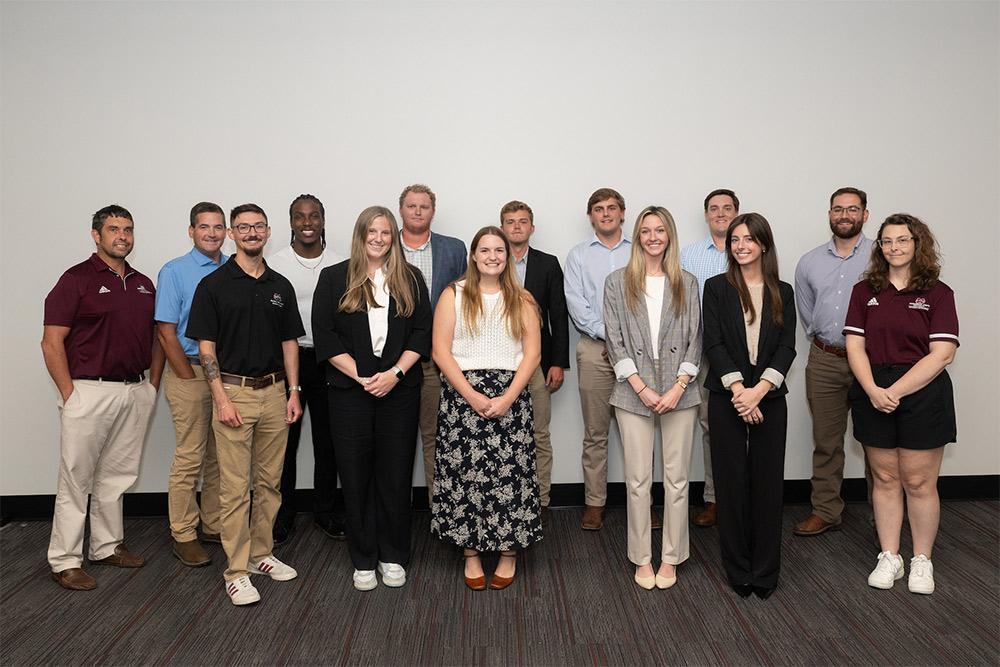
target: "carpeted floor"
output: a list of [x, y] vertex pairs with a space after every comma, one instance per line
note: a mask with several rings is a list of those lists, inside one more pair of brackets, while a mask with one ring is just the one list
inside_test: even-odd
[[100, 586], [93, 592], [66, 592], [49, 579], [45, 555], [50, 523], [11, 523], [0, 530], [0, 665], [212, 665], [216, 664], [459, 665], [475, 664], [582, 665], [767, 664], [1000, 665], [1000, 564], [998, 526], [1000, 502], [945, 502], [934, 560], [937, 591], [929, 597], [908, 593], [905, 578], [888, 591], [871, 590], [865, 583], [877, 555], [863, 505], [849, 505], [842, 530], [813, 538], [794, 538], [790, 529], [806, 508], [786, 507], [782, 578], [771, 600], [741, 599], [727, 588], [720, 565], [715, 529], [691, 529], [691, 559], [679, 569], [679, 583], [668, 591], [642, 591], [632, 581], [633, 568], [626, 560], [625, 508], [610, 508], [604, 530], [592, 534], [578, 529], [581, 509], [555, 509], [544, 539], [519, 560], [517, 580], [507, 591], [471, 592], [462, 583], [459, 553], [429, 536], [429, 513], [418, 512], [414, 521], [414, 552], [405, 588], [355, 592], [345, 543], [330, 540], [312, 526], [309, 515], [300, 515], [296, 534], [275, 554], [298, 569], [299, 578], [283, 583], [255, 576], [263, 601], [247, 608], [232, 607], [223, 589], [224, 553], [212, 544], [213, 565], [195, 570], [184, 567], [171, 554], [165, 519], [127, 520], [127, 544], [149, 560], [139, 571], [89, 565]]

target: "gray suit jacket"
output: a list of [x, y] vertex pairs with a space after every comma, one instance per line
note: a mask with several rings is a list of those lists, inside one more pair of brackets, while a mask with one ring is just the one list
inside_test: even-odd
[[[604, 313], [609, 361], [614, 365], [618, 380], [610, 400], [611, 405], [645, 417], [653, 415], [625, 380], [630, 375], [637, 372], [644, 383], [661, 395], [674, 384], [681, 364], [686, 362], [696, 369], [701, 360], [702, 354], [701, 312], [697, 279], [684, 270], [685, 310], [679, 317], [674, 314], [670, 286], [666, 285], [660, 319], [660, 331], [655, 333], [660, 357], [655, 366], [652, 352], [654, 343], [650, 333], [648, 315], [645, 300], [641, 298], [635, 313], [627, 308], [624, 290], [624, 268], [612, 272], [605, 281]], [[702, 401], [696, 382], [692, 381], [682, 396], [676, 408], [681, 409], [697, 405]]]
[[465, 244], [459, 239], [431, 232], [432, 268], [432, 283], [429, 287], [429, 293], [432, 311], [436, 306], [441, 293], [451, 283], [463, 277], [467, 267], [467, 253]]

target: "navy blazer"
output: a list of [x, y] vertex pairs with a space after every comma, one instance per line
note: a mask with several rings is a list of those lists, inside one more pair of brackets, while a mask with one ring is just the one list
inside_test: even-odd
[[566, 369], [570, 368], [569, 355], [568, 312], [565, 298], [563, 273], [557, 258], [529, 246], [523, 287], [531, 293], [539, 307], [541, 323], [541, 370], [547, 374], [550, 367], [556, 366]]
[[[763, 371], [769, 367], [786, 376], [796, 355], [795, 344], [796, 313], [793, 289], [788, 283], [779, 280], [779, 290], [782, 301], [784, 326], [779, 329], [772, 318], [769, 293], [764, 291], [762, 311], [757, 314], [760, 319], [760, 333], [756, 366], [751, 367], [747, 345], [745, 317], [738, 291], [727, 280], [724, 273], [708, 279], [705, 284], [703, 310], [703, 348], [710, 367], [704, 385], [710, 392], [727, 393], [721, 382], [722, 376], [735, 371], [742, 373], [744, 386], [751, 387], [757, 384]], [[782, 382], [780, 387], [771, 390], [767, 397], [787, 394], [787, 382]]]
[[465, 244], [459, 239], [431, 232], [430, 238], [432, 254], [432, 284], [430, 290], [430, 304], [432, 311], [436, 306], [441, 293], [451, 283], [463, 277], [467, 268], [467, 252]]
[[[375, 356], [372, 351], [368, 312], [347, 313], [339, 311], [339, 302], [346, 289], [348, 260], [326, 268], [321, 272], [313, 299], [312, 313], [313, 335], [317, 360], [325, 361], [327, 385], [343, 388], [353, 387], [358, 383], [329, 363], [329, 359], [343, 353], [350, 354], [355, 360], [359, 376], [367, 377], [392, 368], [405, 350], [415, 351], [423, 362], [430, 358], [432, 317], [425, 281], [417, 267], [407, 264], [414, 282], [417, 301], [413, 314], [406, 318], [397, 315], [395, 299], [390, 293], [387, 337], [381, 358]], [[412, 366], [400, 382], [407, 386], [420, 386], [422, 379], [422, 366], [418, 363]]]

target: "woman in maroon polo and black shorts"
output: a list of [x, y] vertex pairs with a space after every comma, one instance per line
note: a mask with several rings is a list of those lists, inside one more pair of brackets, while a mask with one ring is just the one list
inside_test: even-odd
[[958, 341], [958, 322], [952, 289], [938, 279], [940, 268], [936, 240], [926, 225], [914, 216], [900, 213], [889, 216], [881, 225], [865, 279], [854, 287], [844, 329], [850, 366], [856, 379], [849, 393], [855, 438], [864, 445], [874, 478], [872, 497], [881, 551], [876, 567], [867, 580], [870, 586], [888, 590], [904, 573], [904, 564], [899, 552], [905, 491], [913, 546], [908, 587], [911, 592], [929, 594], [934, 591], [933, 568], [930, 559], [939, 523], [940, 509], [937, 485], [945, 444], [956, 441], [956, 422], [951, 380], [944, 369], [954, 358]]

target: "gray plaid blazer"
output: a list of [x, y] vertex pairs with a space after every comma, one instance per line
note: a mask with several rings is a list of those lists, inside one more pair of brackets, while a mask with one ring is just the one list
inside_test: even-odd
[[[698, 284], [696, 278], [686, 271], [682, 272], [685, 292], [685, 310], [680, 316], [675, 316], [669, 284], [665, 288], [660, 320], [660, 330], [655, 334], [660, 357], [655, 361], [652, 352], [654, 343], [651, 335], [645, 299], [641, 299], [635, 312], [628, 310], [625, 300], [624, 268], [612, 272], [605, 281], [604, 312], [608, 357], [615, 370], [618, 381], [612, 393], [610, 404], [639, 415], [652, 416], [653, 412], [646, 407], [625, 380], [636, 371], [645, 384], [661, 395], [675, 383], [681, 364], [686, 362], [696, 369], [701, 362], [702, 352], [702, 328]], [[676, 409], [688, 408], [699, 404], [702, 398], [693, 378], [680, 400]]]

